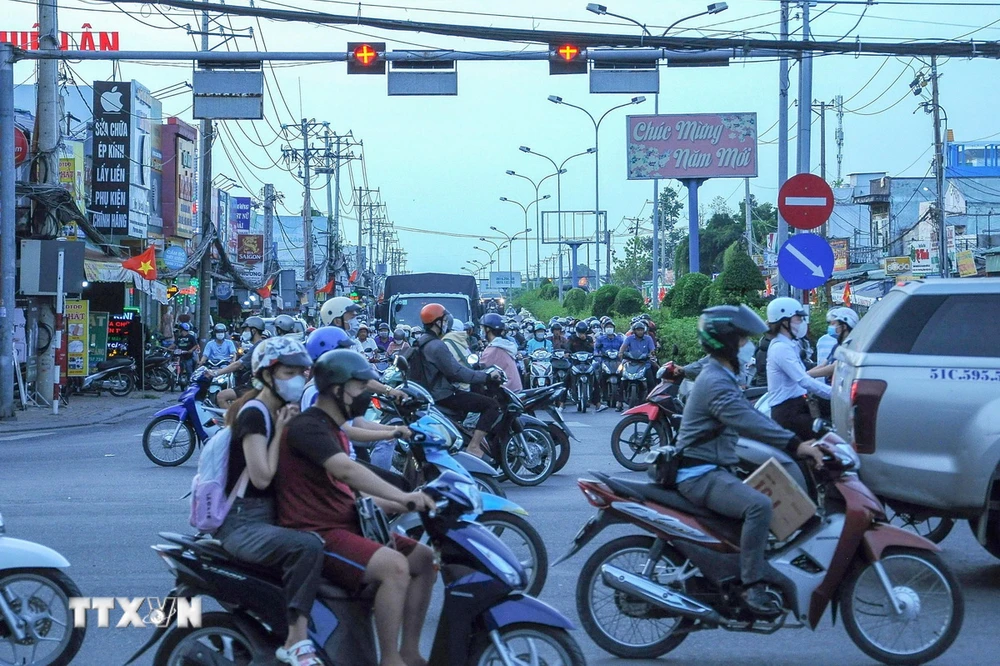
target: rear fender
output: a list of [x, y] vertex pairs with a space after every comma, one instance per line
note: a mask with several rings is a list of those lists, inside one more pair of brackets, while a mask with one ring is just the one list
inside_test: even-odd
[[591, 517], [577, 533], [570, 548], [567, 552], [552, 563], [553, 567], [567, 560], [573, 556], [583, 548], [608, 526], [623, 522], [614, 513], [601, 509], [598, 513]]
[[[147, 641], [125, 664], [125, 666], [132, 663], [139, 657], [158, 642], [167, 632], [171, 627], [173, 623], [172, 621], [157, 626], [154, 632]], [[186, 597], [195, 596], [190, 593], [195, 591], [187, 586], [181, 585], [172, 590], [167, 596], [167, 604], [174, 604], [173, 599], [180, 597]], [[174, 614], [171, 611], [171, 605], [164, 609], [168, 618], [173, 618]]]
[[525, 516], [529, 515], [529, 512], [517, 504], [506, 498], [483, 492], [481, 496], [483, 511], [498, 511]]
[[864, 533], [863, 542], [865, 553], [869, 560], [873, 562], [880, 560], [883, 552], [887, 548], [895, 547], [919, 549], [934, 552], [940, 552], [941, 548], [936, 544], [921, 536], [894, 526], [883, 523], [874, 523], [872, 527]]
[[548, 423], [533, 416], [526, 414], [522, 414], [519, 418], [520, 423], [524, 426], [534, 426], [547, 432], [548, 430]]
[[623, 416], [636, 414], [646, 416], [650, 422], [656, 421], [659, 418], [660, 408], [654, 404], [646, 402], [631, 408], [623, 412]]
[[69, 561], [56, 551], [46, 546], [32, 542], [4, 536], [0, 536], [0, 571], [7, 569], [37, 568], [42, 569], [63, 569], [70, 566]]
[[486, 626], [489, 631], [496, 630], [509, 625], [526, 623], [537, 624], [568, 630], [574, 630], [575, 626], [557, 610], [547, 604], [532, 597], [514, 594], [498, 604], [486, 610], [483, 615]]
[[185, 420], [187, 416], [187, 411], [184, 405], [180, 404], [176, 404], [160, 410], [154, 414], [154, 418], [158, 418], [162, 416], [175, 416], [181, 420]]

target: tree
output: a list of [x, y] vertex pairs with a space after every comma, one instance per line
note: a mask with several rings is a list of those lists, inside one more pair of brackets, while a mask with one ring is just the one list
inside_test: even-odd
[[724, 269], [716, 281], [718, 286], [714, 300], [727, 304], [745, 304], [751, 307], [758, 307], [761, 303], [760, 293], [766, 286], [759, 268], [750, 257], [741, 241], [736, 241], [724, 252]]
[[660, 235], [661, 257], [660, 268], [675, 268], [675, 253], [678, 245], [685, 236], [685, 230], [679, 216], [684, 207], [677, 191], [667, 186], [660, 194], [659, 206], [660, 210]]
[[587, 293], [583, 290], [579, 288], [574, 288], [565, 293], [563, 304], [567, 311], [574, 314], [583, 314], [587, 307], [588, 302]]
[[702, 291], [711, 284], [711, 280], [708, 276], [701, 273], [687, 273], [679, 278], [674, 288], [674, 295], [671, 302], [671, 312], [679, 317], [697, 316], [701, 312], [700, 301]]
[[616, 298], [620, 290], [619, 286], [613, 284], [609, 284], [601, 287], [594, 292], [593, 305], [593, 315], [599, 317], [611, 315]]
[[640, 313], [643, 309], [645, 302], [643, 297], [639, 290], [629, 287], [620, 290], [615, 299], [613, 308], [614, 312], [621, 316], [630, 316]]
[[[717, 213], [712, 215], [705, 227], [699, 234], [699, 248], [700, 272], [710, 275], [714, 273], [720, 273], [723, 269], [723, 256], [726, 249], [743, 235], [745, 230], [744, 226], [732, 217], [731, 213]], [[679, 243], [675, 255], [675, 270], [679, 273], [689, 273], [688, 246], [689, 240], [686, 235], [683, 240]]]
[[647, 239], [636, 236], [627, 241], [624, 254], [624, 259], [616, 263], [613, 279], [618, 284], [640, 288], [643, 282], [651, 277], [652, 269], [652, 256]]

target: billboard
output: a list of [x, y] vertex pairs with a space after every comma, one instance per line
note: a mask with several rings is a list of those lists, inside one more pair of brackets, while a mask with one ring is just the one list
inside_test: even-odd
[[835, 260], [833, 268], [834, 272], [844, 271], [849, 268], [849, 239], [830, 239], [829, 243], [834, 252]]
[[194, 151], [197, 134], [195, 128], [172, 116], [161, 128], [162, 164], [162, 200], [163, 234], [165, 238], [173, 236], [189, 239], [195, 235], [196, 229], [194, 213], [195, 175]]
[[237, 258], [237, 262], [241, 264], [254, 264], [263, 262], [264, 258], [263, 241], [265, 237], [261, 234], [240, 234], [238, 237]]
[[129, 237], [146, 239], [151, 213], [150, 201], [152, 186], [152, 130], [154, 101], [150, 92], [146, 87], [136, 81], [132, 81], [130, 85], [131, 94], [130, 109], [130, 148], [129, 209], [128, 232]]
[[240, 232], [247, 232], [251, 231], [251, 201], [250, 197], [236, 197], [231, 200], [233, 227]]
[[492, 289], [519, 289], [522, 285], [520, 272], [508, 272], [490, 271], [489, 286]]
[[100, 233], [126, 235], [129, 231], [130, 205], [131, 143], [130, 139], [132, 94], [130, 83], [97, 81], [93, 86], [94, 95], [93, 108], [94, 112], [91, 193], [92, 224]]
[[721, 113], [717, 114], [672, 114], [627, 116], [627, 177], [631, 180], [646, 180], [658, 178], [688, 179], [757, 177], [757, 124], [756, 113]]

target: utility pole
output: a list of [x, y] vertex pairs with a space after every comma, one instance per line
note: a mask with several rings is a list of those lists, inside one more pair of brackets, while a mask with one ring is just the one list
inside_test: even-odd
[[[203, 119], [200, 124], [200, 159], [199, 172], [201, 179], [201, 188], [199, 206], [201, 217], [201, 228], [202, 240], [206, 239], [213, 233], [211, 200], [212, 196], [212, 150], [214, 128], [211, 120]], [[203, 345], [209, 340], [211, 256], [211, 252], [206, 250], [201, 259], [199, 274], [199, 283], [198, 302], [199, 306], [198, 325], [198, 333]], [[209, 16], [207, 11], [203, 11], [201, 18], [201, 51], [209, 51]]]
[[270, 274], [273, 252], [272, 248], [273, 240], [273, 231], [274, 205], [276, 198], [275, 192], [273, 184], [265, 184], [263, 191], [264, 225], [265, 240], [264, 244], [265, 258], [264, 256], [265, 276]]
[[838, 148], [837, 155], [837, 182], [840, 182], [842, 178], [842, 167], [844, 140], [843, 121], [844, 116], [843, 95], [837, 95], [834, 101], [837, 117], [837, 128], [835, 134], [835, 140]]
[[939, 101], [939, 92], [937, 62], [937, 56], [931, 56], [931, 75], [935, 154], [936, 204], [935, 204], [939, 236], [939, 264], [942, 278], [949, 277], [946, 219], [944, 204], [945, 170], [941, 121], [941, 109]]
[[310, 124], [305, 117], [301, 121], [301, 128], [303, 143], [303, 170], [304, 198], [302, 212], [303, 233], [304, 241], [304, 259], [305, 267], [304, 274], [308, 292], [314, 291], [313, 251], [311, 181], [310, 165], [311, 151], [309, 143]]
[[[797, 173], [811, 173], [810, 153], [811, 149], [812, 97], [812, 56], [810, 51], [802, 51], [800, 56], [799, 79], [797, 161]], [[802, 21], [802, 38], [804, 42], [810, 40], [809, 16], [810, 4], [809, 0], [805, 0], [801, 3]]]
[[[822, 179], [826, 182], [826, 127], [825, 116], [828, 104], [822, 101], [817, 103], [813, 102], [813, 106], [819, 105], [821, 143], [820, 148], [820, 174]], [[821, 234], [825, 239], [829, 234], [829, 221], [823, 223], [821, 230]]]
[[[788, 149], [789, 137], [788, 110], [790, 82], [789, 77], [789, 62], [787, 56], [783, 52], [779, 59], [779, 118], [778, 141], [778, 190], [788, 180]], [[780, 15], [780, 32], [782, 41], [787, 41], [789, 33], [789, 0], [781, 0]], [[788, 240], [788, 225], [779, 212], [777, 230], [777, 247], [779, 248]], [[777, 296], [788, 296], [789, 288], [779, 272], [777, 286]]]
[[752, 225], [752, 198], [749, 178], [745, 178], [745, 220], [748, 252], [753, 256], [754, 248], [754, 241]]
[[[652, 255], [652, 288], [651, 301], [655, 310], [660, 308], [660, 300], [658, 296], [660, 263], [660, 228], [659, 179], [653, 179], [653, 194], [652, 237], [653, 250]], [[659, 95], [657, 92], [654, 103], [654, 114], [659, 114]], [[610, 272], [610, 241], [607, 248], [609, 253], [608, 268]], [[660, 71], [657, 67], [657, 78]]]
[[[15, 235], [15, 213], [16, 203], [14, 177], [1, 177], [0, 182], [0, 419], [14, 419], [13, 387], [14, 383], [13, 327], [11, 316], [15, 305], [15, 264], [16, 258]], [[0, 174], [14, 174], [14, 141], [14, 48], [8, 44], [0, 44]]]

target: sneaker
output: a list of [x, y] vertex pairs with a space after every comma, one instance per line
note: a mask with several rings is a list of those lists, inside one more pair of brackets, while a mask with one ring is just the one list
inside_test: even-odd
[[766, 584], [762, 583], [756, 583], [745, 589], [742, 595], [743, 601], [747, 608], [756, 615], [767, 617], [772, 617], [780, 614], [781, 610], [780, 605], [774, 595], [768, 592]]
[[615, 407], [615, 411], [618, 412], [622, 412], [622, 406], [620, 405], [616, 405]]
[[596, 408], [596, 412], [601, 412], [607, 409], [607, 405], [603, 405], [603, 404]]
[[293, 645], [289, 648], [279, 647], [276, 651], [276, 658], [280, 663], [292, 666], [323, 666], [323, 664], [317, 656], [315, 646], [312, 641], [307, 639], [299, 642]]

